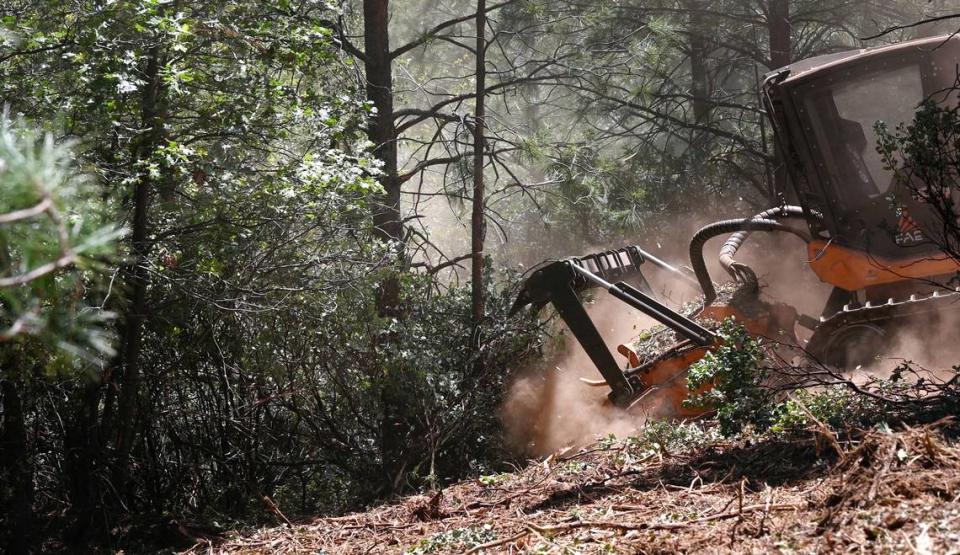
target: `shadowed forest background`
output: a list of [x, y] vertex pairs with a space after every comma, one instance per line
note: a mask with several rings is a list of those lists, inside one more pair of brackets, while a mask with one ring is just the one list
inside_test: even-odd
[[506, 384], [522, 369], [541, 363], [558, 342], [535, 315], [507, 318], [520, 274], [539, 261], [612, 245], [643, 244], [667, 253], [706, 217], [748, 215], [768, 207], [777, 180], [786, 180], [756, 95], [763, 73], [812, 56], [957, 30], [953, 1], [734, 0], [708, 1], [372, 0], [362, 1], [8, 0], [0, 4], [0, 102], [4, 107], [0, 160], [0, 536], [7, 551], [177, 541], [177, 529], [272, 521], [271, 504], [290, 517], [336, 514], [503, 467], [523, 455], [506, 444], [499, 415]]

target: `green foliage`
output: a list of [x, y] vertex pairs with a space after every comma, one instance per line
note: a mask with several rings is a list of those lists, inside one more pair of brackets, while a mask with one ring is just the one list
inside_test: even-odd
[[[380, 194], [379, 169], [363, 133], [371, 107], [363, 98], [363, 84], [341, 60], [329, 24], [344, 15], [335, 4], [323, 2], [79, 2], [69, 6], [40, 0], [25, 3], [4, 26], [16, 50], [5, 64], [0, 94], [16, 113], [58, 122], [54, 129], [74, 136], [82, 162], [96, 179], [91, 190], [113, 215], [132, 219], [138, 206], [145, 211], [146, 245], [131, 251], [150, 279], [143, 303], [148, 310], [137, 368], [128, 370], [118, 358], [94, 385], [64, 384], [57, 410], [85, 423], [71, 460], [53, 434], [37, 440], [38, 460], [57, 461], [60, 469], [45, 473], [38, 490], [61, 491], [69, 472], [84, 477], [90, 487], [64, 503], [112, 503], [111, 484], [90, 475], [91, 468], [137, 467], [122, 495], [137, 499], [141, 510], [246, 519], [262, 517], [261, 493], [269, 495], [291, 514], [341, 511], [396, 492], [428, 487], [495, 468], [503, 457], [496, 411], [507, 367], [537, 353], [537, 321], [505, 318], [512, 295], [492, 280], [488, 284], [490, 323], [474, 338], [467, 287], [449, 286], [434, 276], [410, 272], [401, 276], [404, 318], [383, 318], [376, 311], [376, 292], [384, 277], [396, 271], [394, 251], [374, 239], [370, 223], [371, 201]], [[137, 372], [141, 383], [135, 422], [114, 422], [116, 396], [124, 396], [129, 372]], [[120, 314], [130, 314], [130, 281], [121, 270], [110, 296], [96, 298]], [[85, 431], [135, 427], [129, 461], [114, 460], [113, 435]]]
[[[711, 423], [697, 422], [680, 422], [668, 420], [649, 420], [631, 435], [623, 439], [619, 439], [612, 433], [598, 440], [596, 447], [605, 450], [614, 450], [616, 454], [614, 459], [619, 465], [641, 464], [653, 457], [664, 457], [694, 451], [715, 443], [721, 439], [719, 432]], [[581, 472], [587, 469], [586, 462], [570, 461], [571, 467], [568, 472]]]
[[685, 402], [686, 406], [716, 410], [721, 432], [727, 436], [737, 434], [748, 424], [762, 430], [768, 428], [773, 420], [775, 412], [774, 399], [771, 392], [762, 385], [768, 373], [762, 366], [763, 350], [759, 339], [750, 335], [745, 328], [729, 318], [722, 325], [718, 333], [721, 339], [720, 345], [691, 366], [688, 373], [688, 386], [692, 394]]
[[[103, 327], [111, 313], [87, 305], [84, 291], [94, 288], [95, 273], [115, 250], [115, 240], [122, 235], [122, 230], [111, 224], [105, 205], [97, 196], [94, 184], [78, 170], [67, 147], [55, 143], [50, 135], [40, 135], [22, 124], [14, 123], [4, 115], [0, 123], [0, 219], [0, 343], [26, 335], [36, 336], [54, 351], [95, 363], [113, 354], [110, 333]], [[53, 358], [51, 370], [70, 361]]]
[[881, 403], [871, 397], [855, 392], [845, 385], [835, 385], [816, 390], [799, 390], [777, 408], [777, 415], [770, 427], [771, 431], [778, 434], [787, 434], [799, 432], [814, 424], [813, 418], [833, 429], [870, 426], [880, 423], [891, 414], [884, 411]]
[[847, 384], [827, 384], [794, 390], [788, 395], [776, 391], [767, 384], [768, 371], [763, 366], [763, 347], [760, 339], [754, 337], [732, 320], [726, 320], [720, 328], [721, 346], [690, 367], [688, 375], [688, 385], [692, 393], [685, 405], [715, 410], [722, 434], [728, 437], [748, 430], [756, 433], [793, 434], [807, 430], [810, 426], [822, 424], [837, 430], [878, 425], [900, 419], [938, 418], [950, 412], [945, 407], [953, 407], [952, 389], [944, 389], [938, 402], [914, 403], [923, 379], [915, 386], [901, 378], [910, 365], [900, 366], [890, 379], [877, 380], [859, 390]]
[[[956, 90], [952, 95], [939, 93], [945, 101], [937, 104], [931, 98], [921, 104], [912, 121], [898, 125], [896, 129], [889, 129], [883, 121], [874, 124], [878, 139], [877, 149], [886, 165], [894, 174], [894, 185], [888, 193], [887, 198], [896, 210], [911, 210], [913, 218], [919, 218], [924, 236], [956, 259], [960, 257], [960, 227], [957, 223], [960, 165], [960, 105], [955, 105]], [[929, 212], [933, 218], [923, 217]]]
[[[844, 384], [829, 385], [811, 389], [798, 389], [785, 398], [766, 384], [769, 372], [763, 365], [764, 359], [762, 340], [752, 336], [741, 326], [731, 319], [724, 322], [719, 331], [722, 341], [720, 347], [710, 352], [689, 368], [688, 385], [692, 393], [685, 405], [715, 410], [720, 426], [720, 432], [725, 436], [735, 435], [748, 430], [758, 433], [792, 434], [806, 429], [816, 421], [836, 429], [874, 425], [890, 415], [884, 410], [884, 404], [872, 397], [856, 391]], [[875, 391], [889, 393], [902, 392], [907, 385], [894, 381], [881, 381], [872, 387]]]
[[[120, 314], [119, 331], [134, 317], [131, 275], [93, 241], [110, 238], [110, 229], [95, 234], [108, 220], [131, 224], [138, 209], [144, 214], [145, 240], [130, 246], [125, 267], [137, 263], [147, 277], [142, 348], [133, 366], [110, 356], [94, 380], [64, 380], [48, 386], [29, 381], [23, 386], [25, 410], [31, 415], [30, 460], [46, 466], [36, 473], [43, 514], [67, 514], [108, 535], [110, 522], [88, 523], [95, 505], [111, 516], [119, 495], [135, 501], [136, 510], [240, 518], [259, 515], [258, 493], [277, 494], [288, 512], [349, 507], [382, 491], [382, 483], [366, 487], [379, 472], [377, 397], [381, 392], [375, 332], [389, 333], [389, 323], [377, 320], [370, 307], [385, 252], [369, 235], [369, 201], [377, 192], [378, 165], [368, 155], [363, 130], [369, 111], [359, 84], [336, 58], [331, 30], [320, 22], [337, 20], [338, 8], [332, 3], [155, 1], [63, 2], [31, 0], [0, 8], [4, 66], [0, 99], [14, 114], [49, 123], [49, 132], [70, 138], [88, 180], [64, 181], [60, 195], [77, 185], [63, 212], [79, 271], [102, 266], [115, 272], [106, 292], [98, 289], [88, 273], [65, 271], [1, 293], [13, 308], [0, 327], [36, 313], [61, 347], [93, 342], [109, 355], [103, 326], [66, 330], [63, 323], [104, 316], [100, 306]], [[3, 227], [26, 271], [50, 260], [59, 248], [40, 217], [27, 228]], [[362, 403], [344, 408], [334, 383], [375, 385], [350, 390]], [[102, 470], [136, 466], [123, 493]], [[117, 422], [118, 399], [132, 400], [137, 417]], [[129, 456], [117, 454], [116, 437], [132, 428]], [[38, 171], [60, 171], [62, 164], [50, 159], [37, 162]], [[325, 360], [341, 362], [340, 374], [322, 374]], [[343, 443], [331, 430], [363, 430]], [[54, 302], [82, 309], [61, 318]], [[315, 399], [300, 394], [312, 383], [323, 394]], [[367, 457], [347, 473], [337, 465]], [[37, 199], [23, 198], [8, 208], [22, 208]], [[120, 353], [130, 338], [120, 333]], [[338, 340], [315, 344], [325, 334]], [[74, 478], [85, 485], [71, 489]]]
[[637, 433], [626, 440], [628, 450], [635, 456], [641, 458], [653, 455], [661, 455], [666, 456], [677, 453], [688, 452], [714, 443], [720, 438], [714, 428], [708, 428], [696, 422], [673, 422], [665, 420], [647, 421], [647, 423]]
[[925, 187], [916, 191], [921, 192], [931, 187], [942, 193], [941, 189], [949, 189], [956, 186], [953, 178], [960, 160], [960, 107], [940, 105], [932, 100], [926, 100], [920, 106], [911, 122], [898, 125], [896, 129], [889, 129], [885, 122], [879, 121], [874, 125], [878, 136], [878, 149], [889, 169], [894, 170], [896, 178], [901, 184], [908, 185], [915, 179], [923, 183]]

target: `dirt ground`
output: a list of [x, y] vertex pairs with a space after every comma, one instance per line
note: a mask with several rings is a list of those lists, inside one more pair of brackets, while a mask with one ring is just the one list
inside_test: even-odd
[[923, 427], [861, 432], [841, 440], [823, 430], [798, 439], [735, 443], [717, 442], [689, 453], [650, 452], [629, 441], [604, 441], [576, 452], [558, 453], [518, 471], [458, 484], [431, 495], [416, 496], [363, 513], [260, 530], [215, 544], [197, 544], [193, 553], [684, 553], [688, 552], [785, 553], [839, 552], [960, 553], [960, 446], [942, 435], [943, 422]]

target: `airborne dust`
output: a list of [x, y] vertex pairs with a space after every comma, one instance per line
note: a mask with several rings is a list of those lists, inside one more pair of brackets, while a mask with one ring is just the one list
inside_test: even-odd
[[[572, 334], [564, 329], [557, 336], [558, 345], [544, 363], [518, 371], [507, 392], [501, 415], [508, 445], [519, 454], [527, 456], [542, 456], [569, 446], [577, 446], [609, 433], [623, 438], [644, 424], [647, 418], [668, 416], [663, 406], [640, 405], [627, 412], [612, 405], [606, 398], [609, 390], [598, 371]], [[600, 290], [596, 290], [587, 297], [586, 309], [616, 360], [626, 362], [615, 348], [635, 338], [644, 330], [657, 325], [656, 321]], [[668, 273], [650, 266], [642, 269], [660, 300], [675, 308], [693, 299], [697, 292]], [[670, 262], [684, 260], [681, 248], [658, 248], [654, 245], [646, 248]], [[587, 382], [600, 382], [604, 385], [593, 385]], [[597, 248], [589, 252], [597, 252], [605, 249]]]
[[[576, 340], [568, 332], [563, 334], [559, 354], [540, 366], [524, 370], [512, 384], [507, 394], [502, 413], [508, 444], [519, 453], [530, 456], [538, 456], [554, 452], [566, 446], [578, 444], [600, 435], [615, 434], [620, 437], [626, 436], [644, 422], [644, 415], [628, 413], [611, 405], [606, 398], [609, 387], [588, 385], [583, 380], [602, 380], [601, 376]], [[637, 335], [643, 329], [657, 323], [603, 293], [595, 303], [588, 307], [588, 311], [611, 349]]]

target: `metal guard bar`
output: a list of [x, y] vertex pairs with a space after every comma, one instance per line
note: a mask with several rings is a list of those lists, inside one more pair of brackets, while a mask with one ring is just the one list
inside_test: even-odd
[[[551, 262], [536, 269], [526, 282], [511, 310], [511, 315], [529, 304], [539, 308], [548, 303], [552, 304], [611, 388], [610, 399], [616, 406], [627, 407], [637, 395], [640, 384], [627, 378], [584, 308], [578, 294], [582, 290], [595, 287], [602, 287], [615, 297], [661, 322], [698, 345], [708, 345], [714, 343], [715, 335], [692, 320], [662, 304], [653, 298], [648, 284], [639, 267], [647, 260], [690, 281], [694, 280], [668, 264], [650, 255], [638, 247], [630, 247]], [[626, 283], [621, 279], [635, 276], [645, 292]], [[615, 284], [608, 280], [618, 280]]]
[[707, 346], [713, 344], [716, 338], [715, 334], [695, 321], [664, 305], [649, 295], [622, 281], [612, 284], [593, 274], [578, 265], [572, 264], [573, 269], [598, 286], [607, 290], [610, 294], [667, 326], [699, 346]]

